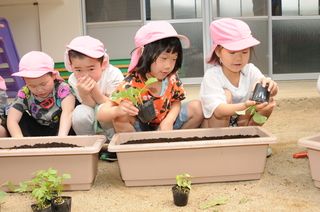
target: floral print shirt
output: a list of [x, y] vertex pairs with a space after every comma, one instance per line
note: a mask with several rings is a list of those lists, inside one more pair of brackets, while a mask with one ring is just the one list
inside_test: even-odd
[[[150, 121], [149, 125], [154, 126], [158, 126], [161, 122], [166, 116], [170, 110], [172, 103], [178, 101], [183, 101], [186, 97], [186, 93], [184, 89], [183, 85], [177, 74], [173, 74], [168, 76], [168, 84], [166, 89], [164, 93], [160, 96], [156, 96], [150, 91], [146, 91], [141, 94], [143, 102], [145, 102], [150, 99], [153, 98], [155, 108], [156, 112], [156, 117], [154, 120]], [[142, 80], [140, 75], [135, 72], [137, 71], [132, 71], [122, 82], [115, 90], [114, 93], [120, 92], [121, 90], [125, 90], [129, 88], [129, 87], [138, 88], [142, 89], [145, 85], [144, 81]], [[124, 99], [119, 99], [114, 101], [118, 104]]]

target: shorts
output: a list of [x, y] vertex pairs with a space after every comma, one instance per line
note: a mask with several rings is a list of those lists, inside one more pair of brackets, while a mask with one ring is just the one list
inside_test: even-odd
[[[181, 129], [182, 125], [188, 121], [189, 120], [188, 113], [188, 106], [189, 102], [184, 102], [186, 103], [182, 103], [180, 111], [177, 117], [173, 127], [174, 130]], [[133, 126], [137, 132], [146, 131], [156, 131], [158, 128], [158, 126], [151, 126], [147, 124], [149, 123], [142, 123], [138, 117], [136, 117], [136, 120]]]

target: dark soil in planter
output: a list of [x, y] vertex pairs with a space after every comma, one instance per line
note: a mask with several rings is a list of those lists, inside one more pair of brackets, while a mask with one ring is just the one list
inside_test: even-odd
[[258, 135], [243, 135], [239, 134], [237, 135], [232, 135], [216, 136], [212, 136], [206, 137], [208, 136], [200, 137], [196, 136], [194, 137], [190, 137], [184, 138], [180, 137], [170, 138], [159, 138], [145, 139], [129, 140], [126, 142], [121, 144], [134, 144], [153, 143], [162, 143], [177, 142], [188, 141], [213, 140], [232, 139], [248, 138], [252, 138], [261, 137]]
[[5, 150], [12, 149], [24, 149], [41, 148], [59, 148], [72, 147], [70, 148], [77, 147], [82, 147], [74, 144], [65, 143], [61, 142], [52, 142], [50, 143], [39, 143], [32, 145], [25, 145], [9, 147], [1, 148], [0, 146], [0, 150], [3, 149], [7, 149]]

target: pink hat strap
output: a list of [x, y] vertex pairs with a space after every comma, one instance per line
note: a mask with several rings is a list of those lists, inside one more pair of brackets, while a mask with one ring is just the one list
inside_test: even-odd
[[5, 85], [5, 81], [0, 75], [0, 89], [5, 90], [7, 90], [6, 83]]
[[57, 74], [55, 75], [55, 79], [59, 81], [65, 81], [60, 75], [59, 71], [55, 70], [51, 72]]
[[138, 63], [139, 60], [144, 48], [145, 47], [141, 46], [137, 48], [133, 51], [131, 58], [130, 64], [128, 70], [129, 73], [135, 68]]

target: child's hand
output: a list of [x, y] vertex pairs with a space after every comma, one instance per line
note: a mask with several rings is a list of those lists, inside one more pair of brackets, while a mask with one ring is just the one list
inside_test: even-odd
[[256, 101], [250, 100], [248, 100], [244, 102], [245, 106], [245, 109], [249, 107], [249, 106], [256, 105]]
[[121, 102], [118, 107], [119, 111], [119, 115], [122, 116], [128, 115], [130, 116], [134, 116], [138, 115], [139, 111], [139, 109], [135, 107], [133, 103], [131, 101], [125, 100]]
[[270, 92], [270, 96], [274, 96], [276, 95], [278, 91], [278, 87], [277, 83], [272, 80], [273, 79], [266, 78], [262, 78], [257, 81], [252, 89], [252, 93], [254, 90], [255, 86], [257, 83], [261, 83], [264, 88], [267, 84], [268, 86], [268, 91]]
[[273, 98], [272, 99], [271, 97], [269, 102], [266, 102], [259, 104], [256, 105], [256, 110], [257, 112], [262, 111], [269, 111], [273, 109], [276, 105], [276, 103]]
[[87, 76], [83, 76], [83, 77], [78, 78], [77, 86], [79, 93], [86, 95], [89, 95], [93, 89], [96, 84], [96, 83], [91, 77]]
[[160, 124], [158, 128], [158, 131], [160, 131], [173, 130], [173, 124], [175, 123], [168, 121], [165, 120], [167, 119], [163, 119]]

